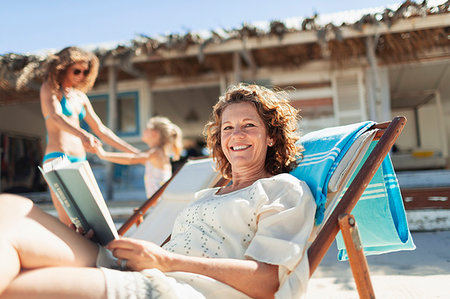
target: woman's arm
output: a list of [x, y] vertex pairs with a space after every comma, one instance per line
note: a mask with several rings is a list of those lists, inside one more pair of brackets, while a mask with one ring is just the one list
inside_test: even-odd
[[171, 262], [173, 269], [170, 271], [181, 271], [201, 274], [213, 278], [226, 284], [244, 293], [253, 298], [273, 298], [275, 293], [278, 289], [279, 285], [278, 274], [278, 266], [252, 260], [222, 259], [218, 259], [194, 257], [190, 257], [182, 255], [175, 255]]
[[149, 160], [151, 155], [150, 152], [143, 152], [135, 154], [135, 153], [114, 152], [110, 152], [104, 151], [104, 149], [100, 146], [96, 148], [96, 153], [98, 156], [100, 158], [114, 163], [126, 165], [140, 164], [144, 164], [147, 160]]
[[137, 154], [133, 153], [113, 152], [109, 152], [105, 151], [100, 145], [95, 150], [95, 151], [99, 158], [115, 163], [120, 164], [127, 165], [140, 164], [144, 164], [148, 161], [156, 167], [160, 168], [164, 168], [168, 162], [167, 158], [164, 153], [162, 149], [158, 148], [153, 148], [146, 152], [141, 152]]
[[86, 110], [86, 115], [85, 120], [86, 122], [92, 130], [100, 139], [104, 141], [108, 144], [121, 151], [131, 153], [139, 153], [140, 151], [120, 138], [111, 130], [102, 123], [100, 119], [95, 112], [88, 98], [84, 94], [84, 106]]
[[169, 252], [154, 244], [146, 241], [124, 238], [119, 240], [115, 240], [110, 243], [108, 247], [118, 259], [127, 259], [127, 267], [132, 270], [139, 271], [150, 268], [157, 268], [164, 272], [169, 272], [180, 271], [200, 274], [213, 278], [226, 284], [254, 298], [272, 298], [279, 287], [278, 272], [278, 266], [264, 263], [253, 260], [243, 260], [219, 258], [211, 258], [191, 257]]
[[56, 125], [60, 129], [65, 131], [75, 136], [80, 138], [84, 146], [87, 150], [91, 151], [97, 146], [101, 145], [101, 142], [93, 135], [78, 126], [76, 126], [69, 121], [68, 117], [63, 114], [62, 110], [61, 105], [56, 95], [53, 94], [47, 86], [43, 85], [41, 88], [40, 93], [43, 115], [46, 119], [46, 121], [51, 122]]

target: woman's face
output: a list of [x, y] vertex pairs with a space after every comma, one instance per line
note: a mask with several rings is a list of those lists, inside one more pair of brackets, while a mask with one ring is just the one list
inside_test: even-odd
[[66, 85], [74, 87], [78, 86], [85, 78], [88, 75], [89, 71], [89, 64], [86, 62], [79, 62], [72, 65], [68, 68], [66, 72], [65, 80]]
[[239, 171], [256, 170], [264, 169], [264, 165], [268, 146], [274, 140], [268, 136], [265, 124], [259, 115], [255, 106], [251, 103], [240, 103], [232, 104], [225, 108], [222, 113], [221, 132], [221, 147], [227, 159], [231, 164], [233, 172]]

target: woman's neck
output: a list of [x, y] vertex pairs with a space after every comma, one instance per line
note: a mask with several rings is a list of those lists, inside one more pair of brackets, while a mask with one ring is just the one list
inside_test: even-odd
[[71, 81], [66, 78], [62, 80], [61, 85], [61, 89], [63, 93], [67, 93], [74, 88], [74, 86]]
[[221, 193], [227, 193], [247, 187], [251, 185], [256, 181], [260, 179], [265, 178], [272, 177], [272, 174], [269, 173], [264, 169], [257, 172], [247, 173], [238, 173], [240, 174], [234, 173], [232, 175], [232, 184], [223, 188]]
[[70, 92], [72, 89], [72, 85], [67, 85], [63, 83], [62, 85], [61, 83], [61, 89], [62, 93], [66, 95], [66, 94], [70, 93]]

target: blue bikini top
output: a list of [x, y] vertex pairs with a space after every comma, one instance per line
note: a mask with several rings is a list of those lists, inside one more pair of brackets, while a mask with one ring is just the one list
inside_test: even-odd
[[[73, 110], [72, 107], [65, 97], [64, 94], [60, 102], [62, 109], [63, 114], [67, 116], [71, 116], [73, 114]], [[86, 110], [85, 110], [84, 106], [82, 106], [78, 116], [80, 121], [83, 120], [86, 114]]]
[[[71, 105], [67, 100], [63, 94], [63, 97], [61, 98], [60, 102], [62, 109], [62, 113], [67, 116], [72, 116], [73, 112], [72, 106]], [[80, 121], [83, 120], [86, 114], [86, 111], [84, 106], [82, 106], [78, 116]], [[45, 117], [46, 120], [49, 116], [49, 115]]]

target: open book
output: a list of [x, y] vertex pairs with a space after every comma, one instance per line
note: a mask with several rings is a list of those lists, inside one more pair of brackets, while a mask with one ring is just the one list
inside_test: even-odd
[[93, 174], [91, 167], [87, 161], [72, 163], [65, 157], [61, 157], [46, 163], [39, 168], [52, 190], [60, 201], [65, 210], [74, 225], [80, 227], [86, 232], [91, 228], [95, 231], [95, 236], [93, 240], [103, 245], [107, 244], [114, 239], [117, 239], [119, 236], [110, 213]]

